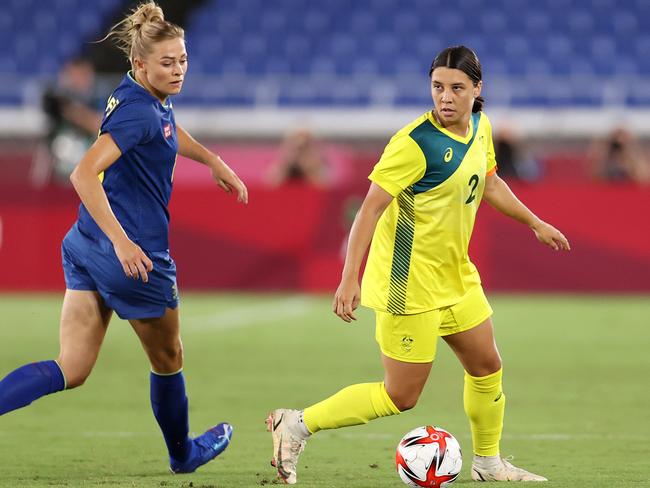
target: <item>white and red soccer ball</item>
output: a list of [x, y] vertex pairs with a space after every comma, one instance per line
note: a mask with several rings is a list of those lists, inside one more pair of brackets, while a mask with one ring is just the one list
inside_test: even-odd
[[432, 426], [424, 426], [416, 428], [404, 435], [397, 447], [396, 458], [396, 466], [399, 476], [406, 485], [413, 487], [444, 488], [450, 486], [460, 473], [462, 465], [462, 455], [460, 445], [454, 436], [443, 429]]

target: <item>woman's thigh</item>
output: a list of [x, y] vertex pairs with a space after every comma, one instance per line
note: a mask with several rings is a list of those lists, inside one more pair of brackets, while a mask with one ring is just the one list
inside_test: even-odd
[[61, 313], [60, 328], [60, 350], [58, 361], [65, 374], [68, 387], [79, 386], [90, 373], [96, 361], [112, 315], [112, 310], [106, 306], [99, 293], [95, 291], [75, 290], [68, 289], [65, 294]]

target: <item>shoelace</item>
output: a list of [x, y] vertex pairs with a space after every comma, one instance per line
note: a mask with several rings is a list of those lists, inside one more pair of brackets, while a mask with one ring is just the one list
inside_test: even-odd
[[[304, 440], [299, 440], [291, 434], [288, 435], [289, 439], [289, 449], [291, 456], [290, 460], [285, 460], [283, 464], [287, 464], [294, 465], [297, 458], [303, 451], [305, 447], [306, 443]], [[286, 461], [289, 461], [288, 464]]]
[[505, 468], [511, 470], [511, 472], [516, 473], [521, 476], [527, 476], [531, 477], [538, 476], [531, 473], [522, 468], [517, 467], [508, 462], [514, 459], [514, 456], [511, 455], [505, 458], [502, 458], [503, 464]]
[[510, 461], [514, 460], [514, 455], [510, 455], [502, 459], [503, 463], [505, 467], [521, 473], [525, 473], [525, 470], [516, 466], [512, 465]]
[[195, 439], [196, 444], [205, 449], [213, 449], [215, 445], [219, 444], [222, 440], [224, 436], [215, 434], [209, 436], [205, 435], [200, 436]]

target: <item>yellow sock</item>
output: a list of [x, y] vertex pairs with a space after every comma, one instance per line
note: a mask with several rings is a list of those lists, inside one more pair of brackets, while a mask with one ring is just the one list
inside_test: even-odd
[[332, 429], [349, 426], [363, 424], [380, 417], [395, 415], [400, 413], [387, 393], [383, 382], [378, 383], [368, 383], [349, 386], [330, 397], [316, 404], [305, 409], [303, 417], [305, 425], [311, 433], [327, 429]]
[[505, 404], [505, 395], [502, 390], [502, 369], [485, 377], [474, 377], [465, 372], [464, 393], [464, 408], [470, 422], [474, 453], [481, 456], [495, 456], [499, 454], [499, 444], [503, 427], [503, 423]]

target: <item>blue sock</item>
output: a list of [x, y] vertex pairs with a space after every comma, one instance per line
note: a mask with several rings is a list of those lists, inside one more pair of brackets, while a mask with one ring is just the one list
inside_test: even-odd
[[65, 386], [65, 379], [62, 370], [55, 361], [49, 360], [25, 365], [15, 370], [0, 381], [0, 415], [27, 406], [40, 397], [63, 390]]
[[150, 392], [152, 408], [156, 419], [162, 431], [170, 456], [177, 461], [184, 462], [190, 455], [192, 444], [189, 438], [188, 401], [185, 391], [185, 384], [182, 372], [169, 375], [160, 375], [152, 372], [150, 376]]

